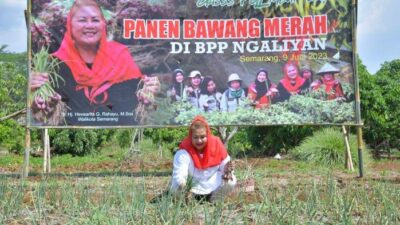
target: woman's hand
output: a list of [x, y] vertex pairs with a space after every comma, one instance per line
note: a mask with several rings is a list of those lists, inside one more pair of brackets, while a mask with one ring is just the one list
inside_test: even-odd
[[272, 87], [273, 88], [270, 88], [266, 94], [266, 96], [271, 96], [278, 92], [278, 90], [277, 89]]
[[233, 162], [231, 161], [230, 161], [225, 165], [224, 172], [224, 173], [222, 177], [224, 181], [234, 180], [233, 179], [233, 171], [235, 166]]
[[159, 83], [158, 77], [149, 77], [145, 75], [143, 79], [143, 81], [144, 85], [142, 89], [137, 92], [138, 99], [146, 105], [149, 105], [153, 103], [155, 99], [154, 97], [156, 93], [160, 91], [160, 81]]
[[315, 89], [321, 85], [321, 82], [318, 80], [314, 80], [316, 81], [313, 81], [310, 85], [311, 88]]
[[[61, 99], [61, 97], [58, 93], [54, 93], [54, 94], [45, 99], [41, 96], [36, 96], [33, 100], [31, 107], [35, 111], [41, 110], [47, 113], [49, 113], [53, 111], [55, 107]], [[45, 73], [33, 72], [30, 80], [29, 84], [31, 91], [34, 91], [41, 87], [48, 82], [49, 82], [49, 77], [48, 73]]]
[[171, 97], [172, 96], [175, 96], [176, 95], [176, 91], [175, 88], [172, 88], [170, 92]]
[[144, 84], [147, 88], [147, 90], [154, 94], [160, 91], [160, 83], [158, 77], [150, 77], [145, 75], [143, 79], [144, 83]]
[[45, 84], [47, 82], [49, 82], [49, 78], [48, 73], [46, 73], [32, 72], [32, 76], [31, 76], [29, 84], [31, 91], [33, 91], [39, 88]]
[[187, 91], [188, 94], [192, 93], [194, 90], [192, 87], [187, 87], [186, 91]]

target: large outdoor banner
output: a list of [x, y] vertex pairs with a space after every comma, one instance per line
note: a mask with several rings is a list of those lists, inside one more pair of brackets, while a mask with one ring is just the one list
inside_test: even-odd
[[212, 125], [343, 124], [356, 124], [355, 89], [356, 85], [354, 58], [354, 25], [356, 4], [351, 0], [97, 0], [30, 0], [30, 43], [31, 61], [28, 122], [31, 127], [157, 127], [186, 125], [198, 114], [203, 114]]

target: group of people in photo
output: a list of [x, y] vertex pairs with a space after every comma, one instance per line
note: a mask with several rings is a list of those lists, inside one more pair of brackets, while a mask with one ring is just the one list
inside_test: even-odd
[[235, 73], [230, 74], [227, 78], [227, 88], [221, 91], [217, 86], [216, 82], [212, 76], [203, 76], [199, 70], [192, 70], [187, 77], [183, 69], [177, 69], [173, 71], [172, 84], [168, 89], [167, 94], [172, 102], [181, 101], [189, 102], [192, 106], [205, 112], [233, 112], [239, 107], [247, 107], [252, 106], [257, 109], [268, 108], [271, 104], [279, 102], [287, 101], [292, 95], [303, 94], [308, 92], [322, 89], [325, 94], [325, 100], [342, 99], [345, 97], [341, 82], [335, 77], [340, 71], [330, 63], [326, 63], [317, 71], [318, 78], [314, 80], [314, 73], [309, 65], [304, 65], [301, 70], [295, 62], [288, 62], [282, 67], [283, 75], [278, 84], [271, 81], [269, 71], [265, 68], [259, 68], [255, 75], [254, 81], [246, 88], [239, 74]]

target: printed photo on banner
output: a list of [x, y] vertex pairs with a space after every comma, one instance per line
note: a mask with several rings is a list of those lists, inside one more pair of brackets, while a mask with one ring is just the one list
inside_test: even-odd
[[306, 0], [290, 1], [238, 1], [170, 0], [166, 1], [122, 0], [45, 0], [30, 0], [30, 35], [31, 67], [29, 83], [29, 126], [36, 127], [148, 127], [185, 126], [191, 122], [196, 115], [202, 115], [212, 126], [246, 125], [337, 124], [356, 124], [355, 93], [354, 52], [353, 21], [355, 17], [352, 2], [344, 0], [340, 4], [335, 1]]

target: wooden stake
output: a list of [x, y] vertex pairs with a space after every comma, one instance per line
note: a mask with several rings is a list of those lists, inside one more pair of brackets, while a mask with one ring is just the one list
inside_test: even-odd
[[50, 161], [50, 143], [49, 139], [48, 130], [49, 129], [45, 128], [42, 134], [42, 138], [44, 151], [43, 171], [46, 175], [46, 173], [50, 173], [51, 168]]
[[47, 160], [47, 172], [50, 173], [51, 171], [51, 162], [50, 158], [51, 160], [50, 147], [50, 139], [48, 133], [48, 129], [46, 129], [46, 143], [48, 152], [47, 155], [48, 159]]
[[42, 129], [42, 136], [43, 152], [44, 152], [43, 157], [43, 173], [46, 174], [47, 170], [47, 153], [46, 136], [46, 130], [48, 129], [44, 129], [43, 131]]
[[346, 151], [345, 152], [345, 168], [349, 170], [354, 171], [354, 167], [353, 166], [351, 153], [349, 141], [349, 135], [348, 131], [347, 131], [345, 126], [343, 124], [342, 128], [345, 142]]

